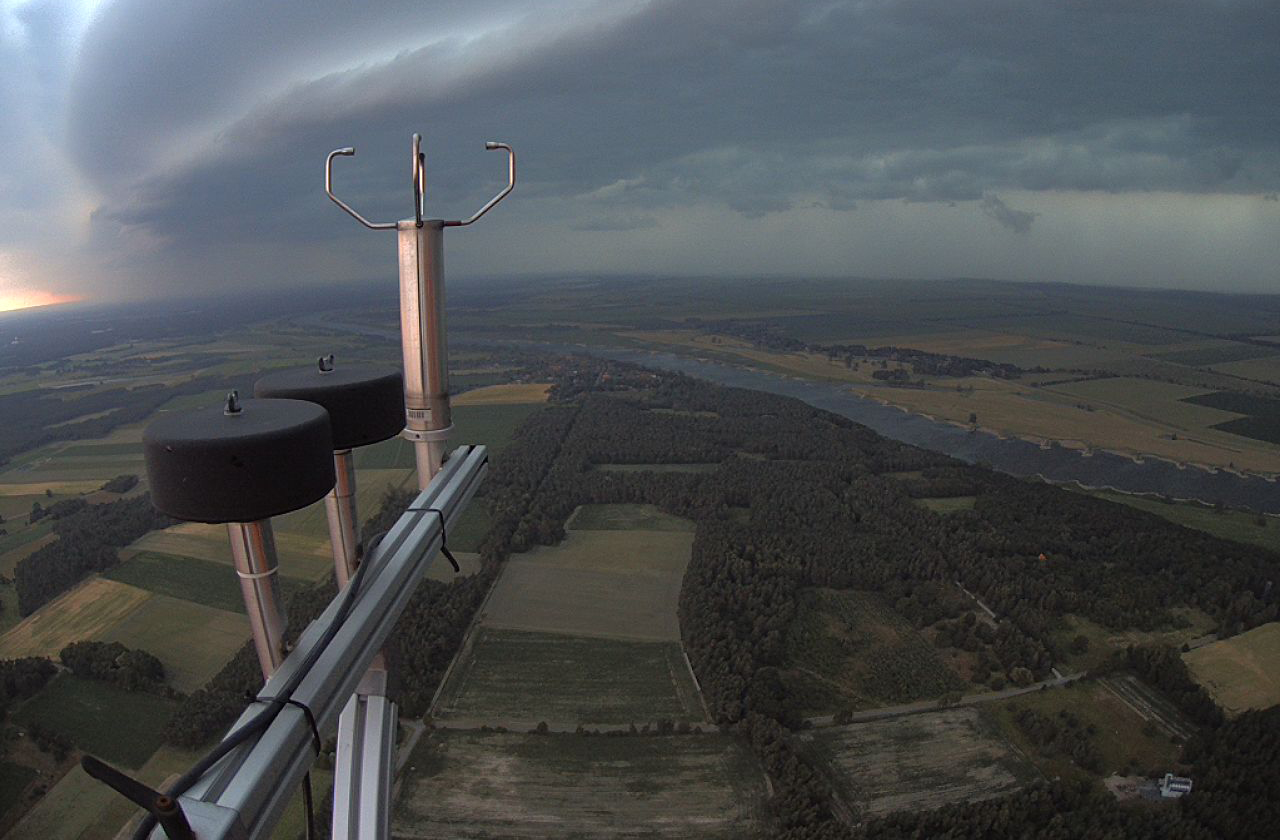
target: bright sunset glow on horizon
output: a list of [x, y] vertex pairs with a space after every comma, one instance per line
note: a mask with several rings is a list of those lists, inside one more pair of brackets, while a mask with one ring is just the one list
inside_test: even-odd
[[22, 289], [13, 289], [9, 290], [0, 290], [0, 313], [35, 307], [77, 302], [84, 299], [80, 296], [54, 293], [40, 290]]

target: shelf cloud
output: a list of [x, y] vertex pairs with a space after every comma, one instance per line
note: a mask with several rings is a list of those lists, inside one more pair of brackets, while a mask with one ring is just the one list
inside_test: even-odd
[[[98, 3], [0, 2], [0, 138], [9, 152], [0, 163], [0, 250], [20, 255], [28, 283], [97, 297], [178, 294], [197, 287], [340, 282], [392, 273], [390, 242], [356, 226], [324, 199], [319, 167], [330, 148], [354, 144], [359, 154], [337, 161], [336, 190], [368, 216], [388, 221], [409, 214], [408, 149], [412, 131], [425, 134], [431, 213], [466, 216], [500, 186], [504, 168], [482, 141], [508, 140], [520, 155], [520, 186], [493, 217], [450, 240], [451, 265], [466, 273], [685, 270], [691, 273], [889, 274], [1161, 283], [1255, 289], [1272, 285], [1280, 220], [1280, 111], [1271, 106], [1280, 77], [1280, 6], [1268, 0], [1031, 3], [1018, 0], [743, 0], [379, 2], [131, 0]], [[932, 239], [936, 247], [889, 251], [880, 232], [890, 225]], [[1109, 255], [1097, 264], [1055, 261], [1069, 235]], [[1089, 227], [1087, 219], [1120, 207], [1150, 208], [1133, 226]], [[1170, 250], [1157, 222], [1201, 234]], [[1212, 236], [1229, 237], [1232, 248], [1207, 247]]]

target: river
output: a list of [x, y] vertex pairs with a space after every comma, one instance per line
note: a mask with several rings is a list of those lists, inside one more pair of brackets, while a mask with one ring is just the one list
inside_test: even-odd
[[[1139, 460], [1108, 452], [1087, 453], [1058, 446], [1044, 448], [1034, 443], [968, 429], [907, 412], [857, 395], [837, 384], [802, 380], [777, 374], [659, 352], [613, 347], [555, 344], [514, 340], [493, 343], [557, 353], [589, 354], [682, 373], [724, 385], [752, 389], [792, 397], [858, 422], [889, 438], [946, 454], [969, 463], [980, 463], [1016, 476], [1037, 476], [1054, 483], [1076, 483], [1089, 488], [1107, 488], [1129, 493], [1150, 494], [1280, 514], [1280, 482], [1260, 477], [1178, 464], [1150, 456]], [[398, 330], [324, 320], [317, 325], [398, 340]]]

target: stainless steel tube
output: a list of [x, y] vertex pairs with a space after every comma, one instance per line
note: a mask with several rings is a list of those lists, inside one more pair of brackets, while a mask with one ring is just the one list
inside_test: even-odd
[[281, 605], [278, 576], [278, 560], [270, 520], [262, 520], [249, 523], [227, 523], [234, 564], [240, 583], [255, 646], [264, 676], [269, 678], [284, 659], [284, 633], [286, 624]]
[[335, 567], [336, 578], [339, 589], [345, 588], [359, 561], [359, 531], [354, 460], [350, 449], [335, 451], [333, 455], [336, 478], [335, 486], [325, 497], [326, 512]]
[[445, 301], [443, 255], [443, 221], [435, 219], [423, 221], [420, 227], [414, 220], [401, 221], [397, 227], [398, 241], [401, 326], [406, 413], [405, 437], [414, 441], [419, 489], [424, 489], [440, 468], [452, 423], [449, 397], [448, 350], [445, 329]]

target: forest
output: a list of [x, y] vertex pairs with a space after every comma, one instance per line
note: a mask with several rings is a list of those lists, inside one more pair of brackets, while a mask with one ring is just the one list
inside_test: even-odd
[[[769, 805], [781, 838], [993, 836], [1247, 837], [1261, 823], [1245, 820], [1240, 793], [1275, 779], [1280, 762], [1280, 714], [1248, 714], [1228, 723], [1165, 652], [1134, 649], [1122, 663], [1164, 691], [1203, 728], [1186, 749], [1187, 760], [1205, 780], [1185, 805], [1148, 812], [1129, 810], [1092, 788], [1049, 782], [1000, 799], [878, 819], [855, 829], [836, 819], [830, 784], [793, 744], [789, 733], [802, 725], [788, 681], [785, 640], [803, 590], [814, 587], [879, 591], [917, 626], [931, 625], [957, 646], [979, 648], [997, 680], [1044, 676], [1060, 657], [1050, 630], [1071, 612], [1115, 630], [1177, 628], [1176, 607], [1196, 606], [1215, 618], [1224, 636], [1275, 618], [1276, 557], [1264, 551], [1185, 530], [1142, 512], [974, 467], [879, 437], [866, 429], [796, 401], [605, 361], [576, 359], [547, 368], [555, 377], [550, 407], [527, 418], [507, 450], [495, 456], [482, 498], [493, 524], [481, 544], [482, 570], [453, 583], [423, 582], [401, 620], [391, 654], [404, 678], [398, 697], [406, 714], [421, 714], [500, 565], [510, 553], [563, 539], [565, 520], [578, 504], [648, 503], [698, 523], [679, 604], [681, 635], [716, 723], [746, 739], [768, 772], [775, 794]], [[206, 688], [191, 695], [166, 734], [175, 743], [194, 747], [216, 734], [244, 708], [244, 692], [261, 684], [248, 646]], [[1000, 617], [994, 628], [963, 620], [939, 593], [956, 580], [983, 599]], [[1057, 722], [1027, 719], [1020, 724], [1088, 765], [1090, 753]], [[596, 471], [596, 463], [721, 463], [717, 471], [697, 473]], [[299, 628], [325, 604], [332, 587], [301, 593], [290, 607], [290, 627]], [[974, 508], [943, 515], [912, 503], [915, 498], [974, 496]], [[364, 533], [374, 535], [393, 521], [405, 500], [391, 496]]]
[[[69, 506], [70, 513], [56, 517], [52, 530], [59, 538], [16, 563], [14, 578], [20, 614], [26, 616], [71, 587], [88, 574], [110, 568], [118, 562], [117, 550], [152, 530], [165, 527], [172, 521], [152, 507], [148, 495], [102, 504]], [[59, 502], [47, 510], [52, 511], [64, 503]]]

